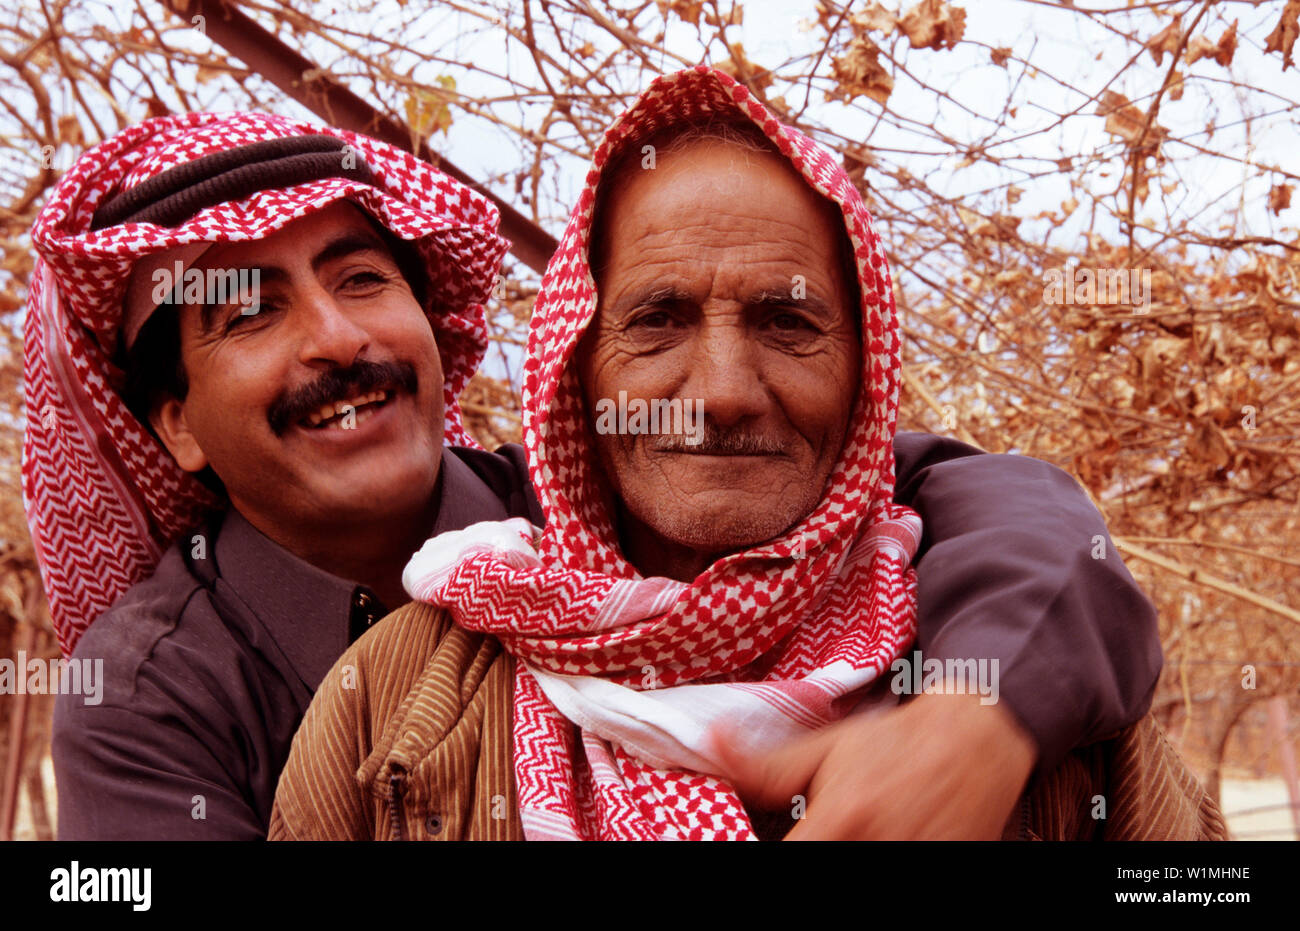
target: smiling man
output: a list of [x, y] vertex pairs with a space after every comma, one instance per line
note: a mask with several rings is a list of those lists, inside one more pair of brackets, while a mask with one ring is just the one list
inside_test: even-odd
[[325, 672], [351, 641], [405, 597], [400, 585], [401, 565], [427, 536], [483, 519], [538, 515], [519, 457], [482, 453], [462, 430], [457, 400], [486, 346], [482, 306], [505, 248], [492, 204], [418, 160], [367, 137], [262, 114], [196, 114], [160, 118], [132, 127], [85, 154], [57, 187], [32, 233], [41, 258], [34, 276], [26, 327], [28, 410], [23, 483], [53, 617], [66, 653], [103, 659], [107, 690], [97, 706], [63, 695], [56, 706], [53, 741], [61, 838], [259, 838], [265, 834], [275, 782], [302, 714]]
[[[694, 445], [681, 436], [598, 432], [596, 448], [620, 507], [622, 539], [629, 558], [646, 573], [690, 580], [725, 552], [780, 535], [816, 505], [844, 442], [860, 360], [856, 281], [844, 274], [848, 257], [829, 204], [770, 157], [719, 140], [689, 149], [679, 130], [669, 145], [646, 140], [664, 160], [653, 172], [611, 168], [610, 183], [593, 231], [593, 264], [603, 308], [585, 335], [579, 370], [588, 409], [624, 390], [630, 398], [701, 398], [706, 436]], [[702, 203], [716, 205], [706, 225], [697, 222]]]
[[[256, 306], [183, 304], [179, 309], [180, 355], [189, 390], [141, 398], [155, 431], [181, 468], [194, 474], [209, 468], [221, 478], [232, 508], [269, 539], [333, 576], [365, 580], [384, 604], [404, 601], [396, 566], [425, 539], [438, 505], [431, 493], [438, 475], [443, 435], [443, 377], [433, 331], [393, 252], [358, 206], [341, 200], [255, 243], [221, 243], [203, 253], [200, 268], [258, 268], [261, 294]], [[136, 351], [131, 371], [149, 372], [149, 353]]]

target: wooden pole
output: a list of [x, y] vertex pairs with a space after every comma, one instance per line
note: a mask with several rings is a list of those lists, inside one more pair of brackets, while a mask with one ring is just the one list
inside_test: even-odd
[[[332, 126], [366, 134], [405, 150], [411, 148], [412, 134], [406, 125], [383, 114], [239, 10], [234, 0], [164, 0], [165, 5], [188, 23], [202, 15], [203, 33]], [[502, 235], [511, 241], [511, 252], [535, 271], [543, 273], [558, 241], [489, 190], [433, 151], [420, 139], [415, 154], [492, 201], [500, 212]]]

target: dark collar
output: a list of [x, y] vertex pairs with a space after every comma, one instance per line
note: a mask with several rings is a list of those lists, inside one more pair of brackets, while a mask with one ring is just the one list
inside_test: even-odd
[[444, 446], [439, 481], [439, 507], [430, 536], [436, 536], [449, 531], [462, 529], [476, 522], [506, 520], [511, 516], [506, 507], [494, 491], [450, 448]]
[[[266, 537], [234, 509], [228, 511], [213, 546], [217, 571], [258, 619], [306, 685], [314, 691], [340, 655], [369, 621], [378, 620], [386, 611], [369, 588], [323, 571]], [[511, 516], [496, 493], [449, 449], [444, 447], [438, 485], [439, 509], [430, 536], [462, 528], [479, 521], [503, 520]]]
[[235, 510], [229, 510], [215, 542], [216, 569], [262, 625], [308, 688], [314, 691], [349, 642], [349, 625], [357, 585], [317, 568], [266, 537]]

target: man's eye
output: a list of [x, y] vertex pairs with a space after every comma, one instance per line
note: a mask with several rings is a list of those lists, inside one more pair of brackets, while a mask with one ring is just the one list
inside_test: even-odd
[[650, 329], [663, 329], [671, 326], [674, 321], [672, 315], [664, 310], [654, 310], [641, 315], [632, 322], [632, 327]]
[[801, 315], [790, 312], [780, 312], [770, 317], [770, 322], [776, 329], [784, 331], [793, 331], [811, 328], [811, 324]]
[[269, 302], [259, 302], [240, 306], [232, 310], [226, 318], [225, 330], [228, 332], [235, 329], [255, 323], [264, 321], [274, 312], [276, 305]]
[[351, 288], [367, 288], [387, 283], [391, 277], [375, 271], [362, 271], [348, 276], [344, 281], [344, 286]]

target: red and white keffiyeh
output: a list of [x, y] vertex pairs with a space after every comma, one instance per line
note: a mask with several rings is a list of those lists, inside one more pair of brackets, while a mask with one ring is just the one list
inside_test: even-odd
[[[519, 661], [514, 704], [514, 763], [523, 823], [529, 839], [752, 838], [754, 832], [736, 792], [718, 777], [708, 733], [722, 719], [753, 748], [768, 747], [844, 716], [878, 675], [910, 645], [915, 633], [915, 571], [908, 566], [919, 542], [920, 520], [911, 510], [893, 505], [893, 441], [900, 376], [900, 342], [887, 262], [860, 195], [831, 155], [775, 117], [729, 76], [703, 66], [657, 79], [606, 133], [562, 242], [546, 273], [531, 322], [524, 394], [524, 430], [532, 477], [545, 511], [546, 527], [537, 537], [523, 521], [472, 529], [430, 540], [403, 577], [413, 597], [449, 606], [463, 627], [493, 633]], [[596, 311], [597, 297], [587, 261], [593, 202], [602, 171], [618, 151], [662, 127], [715, 114], [753, 120], [813, 188], [841, 206], [859, 272], [863, 348], [860, 393], [844, 446], [820, 503], [800, 524], [779, 539], [720, 559], [690, 584], [642, 577], [623, 558], [606, 506], [573, 358], [578, 341]]]
[[[446, 443], [475, 445], [462, 426], [457, 399], [487, 349], [483, 306], [508, 243], [497, 235], [498, 212], [491, 202], [407, 153], [363, 135], [266, 114], [248, 113], [191, 113], [155, 118], [129, 128], [83, 154], [55, 188], [31, 231], [38, 258], [31, 280], [24, 331], [26, 426], [22, 466], [24, 501], [60, 647], [69, 654], [86, 627], [131, 586], [153, 571], [164, 548], [214, 503], [212, 494], [180, 467], [129, 411], [119, 393], [123, 375], [112, 362], [121, 335], [123, 301], [132, 267], [142, 256], [191, 243], [257, 240], [342, 198], [354, 200], [401, 238], [415, 241], [427, 268], [437, 311], [432, 316], [445, 379]], [[208, 207], [173, 229], [134, 221], [90, 232], [92, 214], [105, 201], [172, 167], [247, 143], [323, 132], [343, 141], [370, 166], [375, 183], [340, 177], [324, 178]]]

